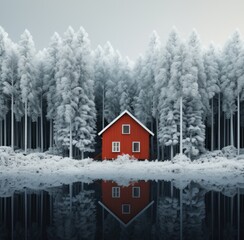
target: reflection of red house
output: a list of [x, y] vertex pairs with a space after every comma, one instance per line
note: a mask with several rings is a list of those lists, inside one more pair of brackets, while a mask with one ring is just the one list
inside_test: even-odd
[[128, 186], [119, 186], [115, 183], [111, 181], [106, 182], [104, 180], [102, 183], [102, 200], [98, 203], [113, 216], [121, 223], [125, 226], [127, 226], [148, 209], [153, 203], [150, 199], [150, 183], [148, 182], [140, 181], [136, 183], [132, 184]]
[[123, 112], [115, 119], [102, 130], [98, 135], [102, 135], [102, 159], [115, 159], [118, 155], [127, 154], [133, 156], [138, 159], [149, 159], [149, 141], [150, 135], [154, 136], [154, 134], [137, 119], [130, 113], [127, 110]]

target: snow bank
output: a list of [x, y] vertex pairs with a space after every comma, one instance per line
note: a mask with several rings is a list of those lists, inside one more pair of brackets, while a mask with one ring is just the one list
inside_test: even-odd
[[239, 156], [238, 158], [229, 159], [223, 156], [216, 155], [211, 157], [203, 156], [193, 162], [184, 155], [177, 155], [172, 161], [166, 161], [162, 162], [156, 161], [138, 161], [129, 157], [128, 155], [120, 156], [114, 161], [109, 160], [100, 162], [91, 159], [75, 160], [52, 155], [45, 153], [32, 153], [26, 156], [21, 153], [14, 153], [10, 148], [4, 147], [0, 147], [0, 195], [6, 195], [14, 191], [25, 187], [34, 189], [52, 187], [77, 181], [90, 182], [97, 179], [112, 180], [122, 184], [127, 184], [132, 181], [143, 180], [159, 180], [174, 181], [178, 187], [183, 187], [192, 181], [196, 181], [206, 185], [221, 186], [218, 188], [231, 187], [244, 187], [244, 157]]

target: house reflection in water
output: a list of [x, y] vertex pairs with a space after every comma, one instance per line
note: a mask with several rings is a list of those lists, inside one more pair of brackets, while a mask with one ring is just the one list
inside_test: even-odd
[[148, 209], [153, 205], [154, 201], [152, 199], [150, 188], [150, 183], [148, 182], [142, 181], [132, 184], [128, 186], [120, 186], [116, 183], [111, 181], [102, 181], [102, 194], [101, 201], [98, 202], [104, 210], [105, 210], [110, 214], [120, 223], [125, 227], [129, 226], [132, 222], [143, 214], [147, 211], [151, 211]]

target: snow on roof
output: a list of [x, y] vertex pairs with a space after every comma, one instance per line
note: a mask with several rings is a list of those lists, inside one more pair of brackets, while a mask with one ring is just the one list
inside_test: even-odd
[[127, 114], [133, 119], [142, 127], [153, 136], [154, 136], [154, 133], [152, 132], [143, 124], [128, 111], [126, 110], [124, 111], [116, 118], [102, 130], [97, 134], [100, 135], [104, 132], [117, 121], [125, 114]]

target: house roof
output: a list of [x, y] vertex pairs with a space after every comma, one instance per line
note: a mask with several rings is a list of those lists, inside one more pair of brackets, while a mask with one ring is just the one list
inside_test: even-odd
[[97, 202], [106, 210], [117, 220], [125, 227], [129, 226], [132, 222], [142, 214], [153, 204], [154, 204], [154, 201], [152, 201], [144, 208], [137, 214], [127, 223], [125, 223], [117, 216], [107, 207], [100, 201]]
[[102, 130], [97, 134], [100, 135], [104, 132], [116, 122], [124, 115], [127, 114], [133, 119], [143, 128], [153, 136], [154, 136], [154, 133], [152, 132], [143, 124], [128, 111], [126, 110], [124, 111], [116, 118]]

